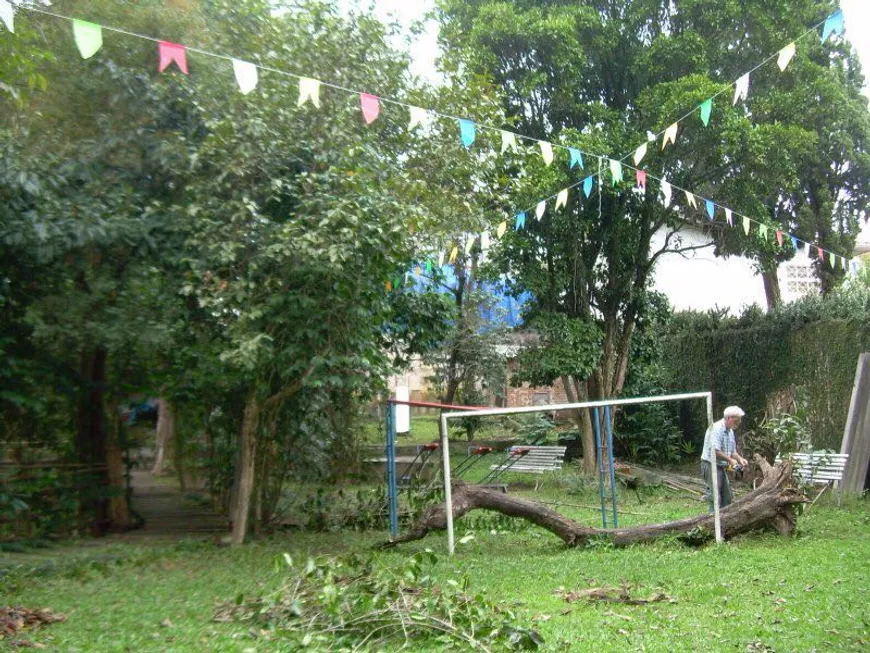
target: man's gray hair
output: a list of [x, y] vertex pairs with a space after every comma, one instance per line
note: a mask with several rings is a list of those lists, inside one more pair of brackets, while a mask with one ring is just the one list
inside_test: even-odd
[[733, 417], [743, 417], [746, 413], [738, 406], [729, 406], [725, 408], [723, 416], [726, 418]]

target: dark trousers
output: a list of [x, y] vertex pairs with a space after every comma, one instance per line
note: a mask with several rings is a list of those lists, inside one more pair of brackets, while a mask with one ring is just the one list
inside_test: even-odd
[[[717, 465], [719, 498], [719, 505], [721, 509], [732, 503], [733, 497], [730, 486], [730, 482], [724, 467]], [[708, 461], [701, 461], [701, 467], [702, 475], [705, 481], [707, 488], [705, 496], [707, 498], [710, 511], [713, 512], [712, 476], [711, 472], [712, 466]]]

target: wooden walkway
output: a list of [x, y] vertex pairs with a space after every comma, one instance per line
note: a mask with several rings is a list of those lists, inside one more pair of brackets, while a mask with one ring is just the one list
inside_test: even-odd
[[133, 470], [131, 482], [133, 489], [132, 508], [145, 521], [142, 527], [119, 537], [126, 538], [162, 537], [166, 538], [211, 535], [230, 532], [226, 518], [212, 512], [210, 502], [206, 494], [200, 491], [190, 491], [182, 493], [174, 477], [155, 477], [147, 470]]

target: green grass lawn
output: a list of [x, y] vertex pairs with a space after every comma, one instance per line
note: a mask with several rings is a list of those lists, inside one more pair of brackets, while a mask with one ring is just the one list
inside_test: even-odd
[[[603, 546], [569, 550], [556, 537], [539, 529], [473, 513], [457, 523], [458, 538], [470, 531], [474, 535], [448, 559], [445, 536], [439, 535], [378, 555], [380, 565], [395, 566], [415, 551], [431, 548], [439, 557], [433, 573], [443, 582], [467, 572], [473, 591], [481, 591], [492, 601], [514, 606], [521, 624], [536, 628], [545, 640], [545, 650], [598, 651], [790, 651], [869, 650], [870, 608], [866, 599], [870, 577], [870, 513], [867, 501], [846, 502], [842, 509], [823, 499], [799, 519], [797, 536], [788, 540], [773, 534], [748, 535], [723, 545], [694, 549], [673, 541], [615, 549]], [[24, 635], [56, 651], [281, 651], [280, 641], [257, 638], [246, 624], [212, 622], [216, 603], [278, 586], [286, 572], [277, 560], [287, 550], [299, 561], [307, 556], [366, 551], [385, 533], [292, 533], [233, 549], [206, 542], [116, 544], [40, 551], [40, 557], [53, 554], [60, 560], [54, 568], [27, 562], [27, 556], [6, 556], [26, 566], [0, 579], [0, 604], [52, 609], [67, 614], [67, 621]], [[655, 522], [698, 512], [700, 503], [666, 493], [651, 493], [639, 504], [633, 495], [626, 496], [620, 525]], [[663, 592], [675, 601], [645, 605], [567, 603], [554, 593], [626, 582], [638, 598]], [[574, 490], [563, 483], [549, 482], [539, 492], [523, 492], [540, 500], [574, 504], [559, 509], [592, 525], [600, 524], [595, 492]]]

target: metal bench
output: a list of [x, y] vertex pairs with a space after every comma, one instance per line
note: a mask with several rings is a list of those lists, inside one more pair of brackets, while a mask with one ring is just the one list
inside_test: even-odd
[[[532, 446], [516, 445], [507, 450], [505, 459], [497, 464], [491, 465], [489, 474], [481, 481], [481, 485], [492, 484], [506, 472], [541, 474], [561, 469], [567, 447], [563, 446]], [[536, 490], [539, 483], [536, 482]]]
[[[794, 474], [804, 483], [824, 485], [816, 499], [829, 487], [835, 487], [842, 479], [848, 460], [848, 455], [825, 451], [789, 453], [784, 456], [792, 461]], [[777, 456], [775, 463], [781, 462], [783, 456]]]

